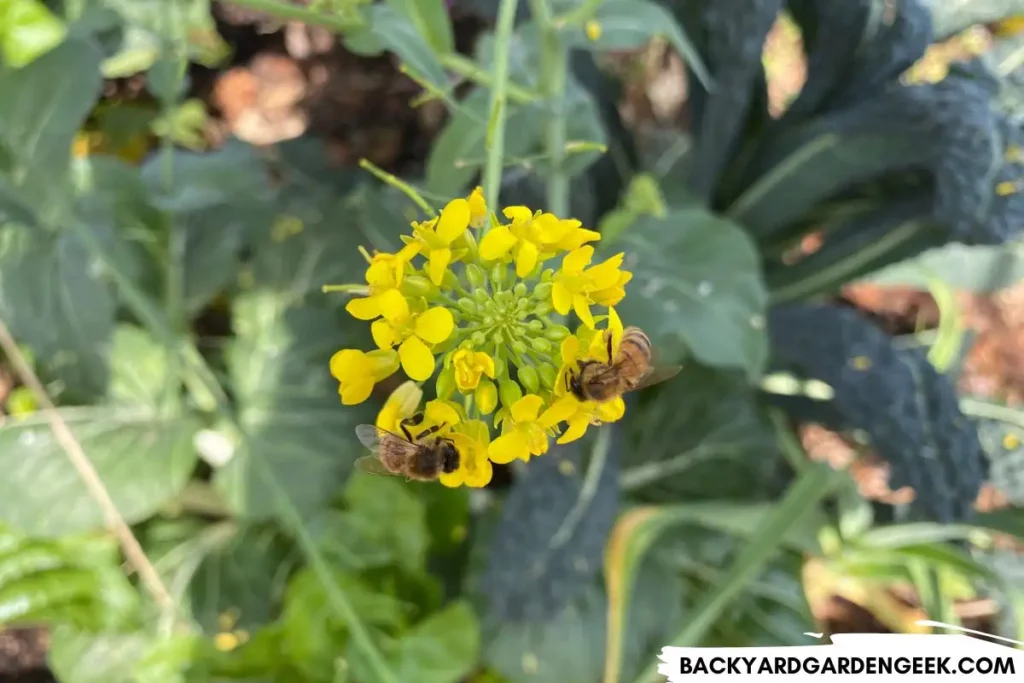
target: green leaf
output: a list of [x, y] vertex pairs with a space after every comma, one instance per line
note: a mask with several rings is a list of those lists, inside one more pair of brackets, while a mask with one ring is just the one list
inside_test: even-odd
[[750, 379], [757, 378], [763, 370], [767, 357], [767, 341], [764, 329], [764, 319], [767, 296], [760, 273], [758, 253], [746, 234], [735, 224], [699, 209], [676, 210], [663, 217], [645, 216], [625, 231], [617, 242], [604, 248], [605, 255], [620, 248], [626, 252], [625, 269], [635, 274], [628, 286], [629, 294], [617, 308], [622, 318], [644, 329], [667, 363], [680, 359], [687, 350], [703, 364], [714, 367], [743, 369]]
[[46, 6], [37, 0], [4, 0], [0, 7], [0, 50], [3, 56], [3, 62], [13, 68], [23, 67], [55, 47], [63, 41], [67, 32], [65, 25], [60, 19], [52, 14]]
[[48, 660], [51, 671], [63, 683], [139, 683], [143, 682], [186, 683], [186, 671], [195, 658], [199, 645], [195, 633], [179, 632], [169, 636], [159, 636], [145, 631], [97, 634], [62, 626], [53, 630]]
[[115, 302], [90, 254], [74, 233], [50, 233], [11, 225], [0, 228], [0, 313], [16, 339], [31, 346], [40, 357], [46, 360], [44, 374], [60, 379], [66, 392], [79, 400], [88, 400], [103, 392], [108, 376], [108, 346], [114, 323]]
[[349, 509], [346, 515], [349, 531], [347, 538], [360, 538], [364, 543], [385, 551], [388, 557], [388, 564], [397, 565], [411, 571], [419, 571], [425, 567], [429, 539], [425, 505], [406, 485], [396, 480], [359, 473], [350, 477], [344, 496]]
[[407, 681], [415, 680], [424, 683], [457, 683], [465, 679], [474, 668], [478, 660], [481, 644], [480, 628], [476, 617], [468, 603], [458, 601], [418, 623], [408, 632], [401, 637], [397, 646], [397, 661], [394, 668], [400, 680]]
[[692, 69], [701, 83], [708, 87], [711, 83], [711, 78], [699, 53], [671, 14], [662, 6], [648, 0], [606, 0], [598, 4], [592, 19], [600, 25], [600, 36], [595, 40], [591, 40], [582, 26], [574, 26], [562, 32], [571, 46], [599, 50], [615, 51], [642, 48], [653, 37], [664, 37]]
[[[66, 181], [73, 139], [99, 96], [102, 82], [99, 72], [100, 52], [93, 43], [77, 38], [71, 38], [21, 69], [0, 69], [0, 92], [5, 94], [0, 100], [0, 158], [6, 151], [7, 163], [0, 163], [0, 171], [6, 166], [8, 182], [19, 200], [39, 214], [41, 221], [48, 224], [67, 219], [70, 195]], [[48, 84], [45, 88], [38, 87], [40, 83]]]
[[[128, 325], [117, 329], [111, 356], [111, 392], [106, 403], [88, 407], [63, 408], [59, 412], [81, 444], [118, 509], [130, 524], [146, 519], [180, 491], [191, 474], [197, 458], [191, 442], [197, 427], [194, 419], [165, 409], [161, 399], [168, 381], [163, 348]], [[106, 519], [42, 416], [34, 415], [7, 421], [0, 429], [0, 465], [7, 473], [0, 483], [0, 517], [16, 528], [36, 536], [52, 536], [101, 528]]]
[[[344, 41], [347, 48], [359, 55], [370, 56], [385, 50], [395, 53], [403, 63], [418, 76], [439, 89], [446, 89], [448, 82], [447, 74], [427, 41], [435, 36], [425, 36], [418, 31], [416, 23], [390, 3], [379, 3], [367, 7], [364, 13], [366, 25], [345, 35]], [[418, 0], [404, 0], [409, 4], [419, 4]], [[442, 0], [431, 0], [440, 4]]]
[[232, 141], [214, 152], [200, 153], [163, 149], [148, 160], [141, 168], [141, 176], [153, 198], [152, 203], [158, 209], [174, 213], [199, 211], [224, 204], [239, 206], [246, 202], [264, 202], [271, 197], [268, 173], [262, 160], [253, 146], [237, 141]]
[[995, 246], [980, 245], [974, 246], [953, 243], [928, 251], [915, 258], [900, 262], [877, 271], [860, 281], [889, 286], [897, 285], [925, 289], [931, 274], [935, 274], [951, 287], [957, 290], [979, 293], [992, 293], [1008, 288], [1024, 280], [1024, 244], [1012, 243]]
[[415, 26], [419, 34], [426, 37], [430, 46], [437, 54], [442, 55], [455, 52], [454, 38], [448, 10], [445, 0], [389, 0], [389, 2], [405, 14]]

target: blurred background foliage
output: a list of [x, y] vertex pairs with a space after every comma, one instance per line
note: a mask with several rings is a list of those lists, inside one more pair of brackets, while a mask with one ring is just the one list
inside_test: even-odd
[[[921, 631], [924, 617], [1024, 640], [1024, 481], [1023, 196], [1024, 1], [848, 0], [505, 0], [101, 0], [0, 0], [0, 311], [6, 360], [0, 367], [0, 670], [70, 683], [217, 681], [580, 683], [657, 680], [655, 654], [665, 645], [803, 645], [806, 631]], [[488, 488], [471, 492], [353, 473], [356, 424], [370, 421], [391, 385], [366, 406], [341, 408], [327, 366], [333, 350], [367, 341], [323, 283], [360, 280], [363, 267], [356, 245], [390, 251], [418, 209], [386, 174], [395, 174], [438, 206], [472, 188], [485, 164], [493, 87], [506, 93], [502, 203], [547, 208], [550, 187], [568, 182], [571, 214], [602, 232], [601, 251], [623, 251], [635, 276], [620, 314], [646, 330], [665, 357], [687, 363], [677, 379], [631, 397], [627, 418], [519, 468], [502, 467]], [[142, 550], [120, 548], [116, 525], [66, 452], [45, 398], [53, 401]], [[495, 37], [494, 19], [515, 8], [510, 40]], [[496, 83], [495, 56], [508, 54], [507, 83]]]

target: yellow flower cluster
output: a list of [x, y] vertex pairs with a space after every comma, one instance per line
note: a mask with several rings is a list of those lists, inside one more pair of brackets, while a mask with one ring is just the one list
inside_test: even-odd
[[[599, 233], [583, 228], [581, 222], [518, 206], [504, 208], [502, 220], [486, 207], [480, 187], [467, 197], [453, 200], [434, 219], [411, 223], [411, 233], [402, 237], [405, 246], [396, 253], [366, 254], [365, 284], [337, 286], [357, 295], [345, 305], [349, 315], [369, 323], [376, 350], [342, 349], [332, 357], [330, 367], [344, 405], [363, 403], [376, 385], [401, 368], [409, 379], [391, 394], [377, 418], [377, 427], [401, 435], [400, 421], [422, 412], [422, 429], [437, 427], [436, 435], [452, 440], [461, 455], [459, 469], [439, 476], [443, 485], [483, 487], [492, 479], [492, 463], [503, 464], [545, 454], [553, 437], [560, 444], [581, 438], [589, 426], [621, 419], [625, 409], [621, 397], [604, 403], [581, 401], [567, 391], [567, 375], [582, 359], [608, 360], [608, 335], [615, 355], [624, 328], [614, 308], [623, 298], [632, 273], [622, 270], [623, 253], [592, 264]], [[421, 384], [436, 374], [435, 397], [420, 408], [424, 396]], [[571, 312], [583, 323], [573, 335], [564, 323]]]

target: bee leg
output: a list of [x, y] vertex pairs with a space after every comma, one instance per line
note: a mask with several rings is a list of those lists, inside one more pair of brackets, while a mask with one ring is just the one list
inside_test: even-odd
[[421, 424], [425, 418], [425, 414], [423, 412], [419, 412], [415, 414], [402, 420], [401, 423], [406, 425], [415, 426]]
[[410, 432], [405, 420], [404, 420], [399, 423], [399, 425], [404, 435], [409, 442], [413, 442], [414, 440], [412, 435]]
[[442, 423], [429, 428], [418, 434], [415, 438], [418, 440], [431, 435], [437, 432], [441, 429], [446, 425]]
[[609, 330], [606, 334], [607, 340], [606, 345], [607, 349], [607, 353], [608, 363], [610, 364], [613, 362], [612, 353], [613, 348], [611, 331]]

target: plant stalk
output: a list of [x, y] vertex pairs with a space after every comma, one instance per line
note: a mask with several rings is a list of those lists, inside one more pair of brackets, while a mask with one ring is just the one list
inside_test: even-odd
[[[507, 117], [506, 107], [508, 96], [508, 67], [511, 37], [513, 30], [518, 0], [501, 0], [499, 8], [495, 33], [494, 52], [494, 60], [491, 77], [492, 85], [486, 146], [487, 152], [483, 178], [485, 201], [492, 211], [498, 206], [500, 188], [503, 170], [505, 127]], [[484, 228], [485, 232], [490, 227], [489, 223]]]
[[550, 111], [547, 134], [547, 153], [551, 167], [547, 185], [548, 211], [563, 218], [569, 214], [569, 179], [565, 171], [567, 121], [565, 107], [565, 95], [568, 53], [559, 40], [559, 30], [547, 0], [530, 0], [533, 17], [540, 31], [541, 47], [541, 87]]

